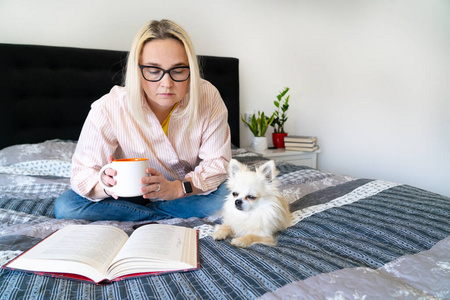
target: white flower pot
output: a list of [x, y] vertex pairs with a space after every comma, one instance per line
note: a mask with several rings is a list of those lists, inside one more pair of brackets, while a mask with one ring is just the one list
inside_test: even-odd
[[267, 137], [254, 137], [253, 140], [252, 145], [252, 149], [256, 151], [263, 151], [268, 149]]

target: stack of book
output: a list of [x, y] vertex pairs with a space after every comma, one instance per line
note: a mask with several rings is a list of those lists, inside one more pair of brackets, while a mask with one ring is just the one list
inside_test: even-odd
[[289, 150], [294, 151], [308, 151], [310, 152], [315, 151], [319, 149], [318, 145], [316, 144], [317, 140], [317, 137], [309, 136], [304, 136], [292, 135], [290, 136], [286, 136], [284, 139], [285, 149], [289, 151]]

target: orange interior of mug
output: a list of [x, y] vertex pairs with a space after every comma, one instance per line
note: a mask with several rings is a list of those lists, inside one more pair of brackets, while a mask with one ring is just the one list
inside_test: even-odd
[[144, 161], [149, 159], [145, 158], [128, 158], [126, 159], [117, 159], [113, 161], [116, 162], [125, 162], [140, 161]]

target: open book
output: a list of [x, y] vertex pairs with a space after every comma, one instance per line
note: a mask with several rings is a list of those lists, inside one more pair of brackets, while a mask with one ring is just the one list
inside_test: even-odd
[[141, 226], [133, 232], [130, 237], [122, 230], [114, 226], [96, 225], [69, 225], [57, 231], [26, 252], [5, 265], [4, 268], [33, 272], [37, 274], [73, 279], [92, 281], [98, 284], [104, 284], [128, 278], [170, 272], [176, 272], [194, 270], [199, 268], [198, 255], [198, 234], [196, 230], [190, 228], [159, 224]]

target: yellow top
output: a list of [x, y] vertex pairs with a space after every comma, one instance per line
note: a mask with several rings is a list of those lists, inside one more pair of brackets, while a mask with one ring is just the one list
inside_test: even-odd
[[165, 134], [166, 134], [167, 137], [168, 135], [168, 126], [171, 115], [174, 110], [177, 106], [178, 103], [176, 103], [173, 107], [171, 111], [167, 117], [162, 123], [161, 125]]

